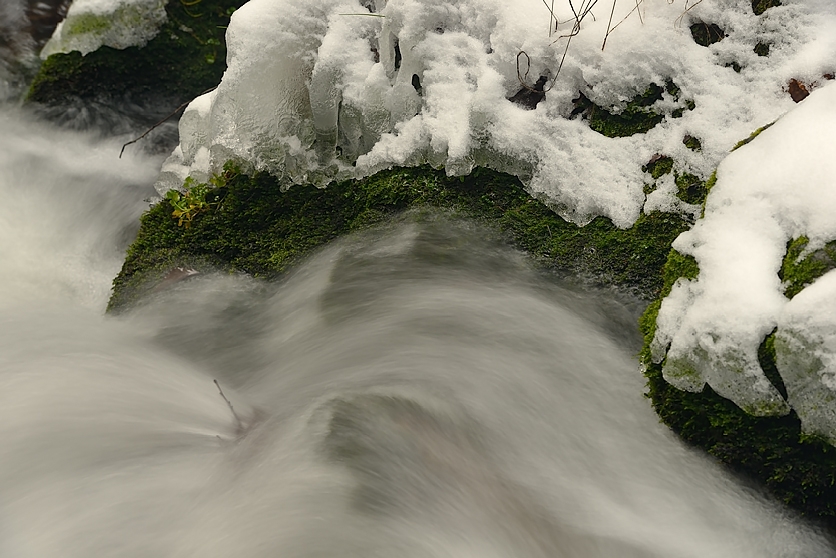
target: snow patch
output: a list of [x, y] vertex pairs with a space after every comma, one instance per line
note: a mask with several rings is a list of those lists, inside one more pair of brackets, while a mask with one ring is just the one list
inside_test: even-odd
[[[738, 140], [789, 110], [794, 105], [784, 89], [790, 77], [811, 82], [836, 67], [836, 19], [832, 2], [790, 0], [759, 17], [752, 13], [751, 0], [714, 0], [700, 3], [685, 13], [683, 2], [647, 0], [612, 33], [601, 51], [611, 4], [585, 19], [580, 33], [573, 37], [561, 66], [570, 26], [568, 4], [559, 6], [560, 28], [549, 34], [549, 15], [541, 0], [461, 0], [441, 3], [429, 0], [253, 0], [234, 13], [227, 34], [229, 67], [217, 91], [200, 101], [203, 125], [181, 124], [181, 148], [173, 153], [166, 167], [180, 170], [163, 174], [157, 188], [162, 192], [182, 186], [182, 175], [207, 176], [232, 158], [248, 168], [271, 173], [293, 183], [326, 184], [333, 180], [365, 176], [394, 165], [434, 165], [453, 175], [465, 175], [476, 166], [486, 166], [520, 176], [530, 192], [548, 201], [564, 217], [581, 225], [602, 214], [622, 228], [633, 224], [645, 206], [642, 165], [658, 152], [674, 158], [682, 171], [707, 177]], [[617, 112], [652, 83], [662, 86], [669, 80], [680, 89], [676, 98], [668, 91], [650, 109], [666, 114], [666, 119], [647, 133], [624, 138], [605, 138], [572, 112], [580, 92], [595, 103]], [[508, 101], [521, 88], [515, 60], [522, 50], [530, 60], [530, 69], [522, 56], [521, 74], [530, 87], [541, 76], [558, 76], [534, 111]], [[705, 20], [723, 26], [729, 36], [708, 48], [695, 44], [688, 25]], [[670, 187], [648, 200], [647, 210], [669, 208], [692, 213], [694, 208], [675, 203]], [[753, 47], [764, 39], [773, 45], [768, 58], [757, 57]], [[700, 139], [703, 148], [695, 152], [682, 144], [686, 134]], [[619, 2], [613, 22], [619, 22], [635, 6]], [[671, 114], [687, 100], [696, 104], [677, 119]], [[197, 145], [207, 149], [210, 157], [196, 160]], [[739, 74], [726, 65], [733, 61], [742, 67]]]
[[820, 278], [792, 299], [785, 307], [780, 317], [775, 343], [777, 365], [786, 386], [789, 402], [801, 417], [803, 431], [807, 434], [820, 435], [836, 446], [836, 310], [833, 305], [836, 298], [836, 273], [831, 271]]
[[166, 0], [74, 0], [69, 9], [66, 18], [56, 28], [51, 38], [42, 50], [40, 55], [43, 60], [53, 54], [78, 51], [85, 55], [96, 50], [103, 45], [122, 50], [134, 46], [143, 46], [156, 35], [167, 17], [165, 10]]
[[697, 280], [680, 279], [660, 308], [652, 351], [657, 363], [667, 355], [662, 374], [674, 386], [694, 391], [702, 389], [705, 383], [749, 412], [757, 415], [784, 414], [791, 408], [764, 375], [757, 358], [758, 347], [768, 334], [778, 327], [779, 369], [789, 392], [789, 402], [807, 428], [820, 433], [826, 421], [830, 438], [836, 440], [836, 418], [833, 405], [823, 411], [822, 401], [833, 401], [836, 367], [836, 313], [832, 305], [835, 279], [829, 273], [789, 302], [778, 275], [789, 239], [808, 236], [812, 250], [836, 238], [836, 179], [832, 170], [836, 154], [836, 83], [813, 92], [804, 102], [746, 145], [730, 154], [717, 168], [717, 181], [708, 198], [703, 218], [674, 242], [673, 248], [696, 259], [700, 271]]

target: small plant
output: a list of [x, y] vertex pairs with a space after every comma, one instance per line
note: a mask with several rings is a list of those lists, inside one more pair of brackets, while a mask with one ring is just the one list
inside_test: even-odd
[[193, 177], [189, 177], [184, 182], [185, 194], [175, 190], [168, 191], [165, 197], [173, 209], [172, 217], [178, 220], [178, 226], [189, 228], [193, 220], [200, 214], [208, 211], [218, 205], [223, 200], [223, 192], [219, 191], [220, 181], [219, 177], [211, 177], [210, 182], [213, 187], [206, 183], [198, 183]]

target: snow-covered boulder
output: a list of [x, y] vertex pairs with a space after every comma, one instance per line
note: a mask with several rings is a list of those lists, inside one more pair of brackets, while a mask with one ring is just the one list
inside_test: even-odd
[[[836, 155], [836, 82], [814, 91], [805, 101], [746, 145], [730, 154], [717, 169], [717, 179], [707, 200], [704, 217], [674, 242], [673, 249], [695, 260], [700, 270], [697, 279], [679, 279], [661, 305], [651, 349], [656, 363], [664, 360], [664, 379], [683, 390], [700, 391], [706, 384], [753, 415], [785, 414], [792, 408], [799, 414], [804, 430], [836, 441], [836, 310], [833, 272], [828, 273], [790, 300], [779, 275], [790, 240], [806, 237], [808, 254], [836, 238], [836, 175], [832, 172]], [[775, 347], [777, 366], [789, 396], [786, 401], [765, 376], [758, 359], [758, 347], [776, 327]]]

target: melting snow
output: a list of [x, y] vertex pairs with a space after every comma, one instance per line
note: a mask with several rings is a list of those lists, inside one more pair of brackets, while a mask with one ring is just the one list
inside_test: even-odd
[[655, 361], [661, 361], [670, 345], [663, 371], [668, 382], [683, 389], [700, 390], [706, 382], [716, 391], [754, 414], [783, 414], [790, 408], [764, 375], [757, 358], [758, 346], [773, 329], [778, 328], [776, 344], [778, 366], [789, 394], [789, 404], [797, 411], [808, 430], [836, 439], [836, 297], [836, 278], [829, 272], [790, 301], [785, 296], [778, 274], [789, 240], [803, 236], [810, 238], [810, 251], [836, 238], [836, 179], [832, 170], [836, 155], [836, 83], [813, 92], [804, 102], [746, 145], [729, 155], [718, 167], [716, 183], [708, 198], [704, 217], [672, 244], [676, 250], [695, 258], [701, 271], [697, 280], [679, 279], [660, 309], [653, 347]]
[[78, 51], [83, 55], [96, 50], [102, 46], [122, 49], [134, 46], [143, 46], [156, 35], [162, 24], [166, 21], [165, 0], [74, 0], [69, 9], [65, 20], [60, 23], [41, 52], [41, 58], [46, 59], [50, 54]]
[[[519, 175], [532, 193], [544, 197], [564, 217], [581, 224], [603, 214], [620, 227], [630, 227], [645, 206], [642, 166], [657, 152], [674, 157], [680, 170], [707, 177], [736, 141], [789, 110], [794, 104], [784, 89], [791, 78], [810, 84], [833, 70], [836, 39], [832, 3], [826, 0], [790, 1], [755, 17], [749, 0], [706, 0], [684, 13], [685, 2], [646, 0], [609, 37], [602, 52], [611, 3], [584, 20], [580, 33], [573, 37], [558, 77], [534, 111], [507, 101], [521, 89], [515, 60], [524, 51], [521, 70], [529, 87], [541, 76], [555, 77], [571, 30], [568, 4], [557, 14], [563, 24], [549, 36], [550, 15], [541, 0], [462, 0], [446, 2], [430, 0], [290, 0], [252, 0], [234, 14], [228, 30], [229, 68], [218, 89], [189, 108], [181, 124], [182, 143], [166, 164], [157, 189], [180, 188], [186, 175], [203, 178], [233, 158], [297, 183], [312, 182], [323, 185], [334, 179], [365, 176], [393, 165], [433, 164], [454, 175], [466, 174], [477, 164]], [[667, 118], [647, 133], [623, 138], [605, 138], [572, 113], [580, 92], [599, 105], [619, 109], [653, 83], [664, 85], [670, 79], [680, 90], [677, 98], [666, 92], [652, 107]], [[699, 20], [719, 24], [729, 36], [707, 48], [695, 43], [688, 27]], [[677, 202], [672, 188], [663, 189], [648, 201], [648, 208], [693, 210]], [[691, 151], [682, 144], [686, 134], [700, 139], [703, 150]], [[635, 4], [617, 4], [613, 25], [625, 17]], [[770, 56], [761, 58], [752, 50], [760, 42], [771, 44]], [[696, 107], [676, 119], [670, 115], [690, 100]], [[743, 67], [739, 73], [727, 66], [734, 62]]]
[[[836, 68], [836, 4], [830, 0], [788, 0], [756, 17], [749, 0], [705, 0], [687, 9], [683, 2], [644, 0], [638, 14], [627, 15], [635, 4], [619, 3], [612, 22], [622, 22], [601, 47], [608, 25], [610, 3], [587, 19], [567, 49], [570, 13], [561, 5], [559, 30], [549, 33], [550, 17], [541, 0], [388, 0], [252, 0], [233, 15], [228, 32], [228, 69], [218, 89], [192, 102], [180, 123], [181, 143], [163, 167], [157, 190], [179, 188], [188, 175], [203, 181], [230, 159], [292, 182], [325, 185], [331, 180], [365, 176], [390, 166], [430, 164], [460, 176], [480, 164], [520, 176], [531, 193], [545, 199], [564, 217], [581, 225], [600, 214], [628, 228], [644, 210], [699, 211], [677, 199], [674, 181], [665, 177], [648, 197], [642, 187], [651, 178], [640, 170], [656, 153], [673, 157], [678, 171], [706, 177], [723, 161], [703, 219], [675, 242], [675, 249], [695, 257], [701, 269], [697, 281], [680, 280], [662, 306], [653, 347], [657, 361], [667, 355], [664, 376], [681, 389], [698, 390], [707, 384], [755, 414], [782, 414], [795, 407], [809, 430], [836, 438], [833, 398], [836, 386], [836, 315], [825, 302], [834, 300], [836, 280], [828, 274], [789, 303], [777, 274], [788, 240], [806, 234], [814, 247], [836, 237], [836, 189], [831, 166], [836, 157], [836, 86], [819, 87]], [[598, 105], [617, 112], [650, 85], [676, 84], [650, 107], [666, 117], [649, 132], [622, 138], [606, 138], [573, 113], [580, 93]], [[757, 361], [758, 344], [777, 326], [778, 363], [790, 394], [788, 404], [765, 377]], [[529, 86], [546, 76], [545, 98], [532, 111], [507, 100], [522, 89], [515, 60], [523, 50], [521, 74]], [[696, 44], [688, 27], [700, 22], [720, 25], [727, 37], [707, 47]], [[796, 109], [787, 89], [792, 79], [817, 90]], [[751, 143], [726, 157], [738, 139], [790, 112]], [[699, 139], [702, 149], [690, 150], [682, 142], [687, 135]], [[769, 45], [769, 56], [755, 54], [758, 45]], [[674, 117], [691, 100], [695, 107]]]

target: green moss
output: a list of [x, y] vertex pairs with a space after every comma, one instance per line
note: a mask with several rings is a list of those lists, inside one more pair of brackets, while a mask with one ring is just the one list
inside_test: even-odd
[[170, 268], [184, 265], [242, 272], [269, 279], [278, 277], [314, 249], [346, 233], [368, 227], [410, 207], [425, 206], [445, 208], [499, 229], [511, 243], [528, 252], [546, 266], [600, 278], [635, 289], [649, 298], [656, 294], [661, 286], [660, 272], [673, 239], [689, 226], [681, 216], [657, 213], [642, 216], [632, 228], [622, 231], [605, 218], [598, 218], [581, 228], [560, 218], [542, 202], [532, 198], [515, 177], [479, 168], [466, 178], [448, 177], [441, 171], [425, 168], [393, 169], [363, 180], [335, 183], [324, 189], [296, 185], [283, 192], [281, 183], [265, 173], [247, 177], [229, 165], [226, 172], [214, 182], [225, 189], [225, 196], [215, 209], [196, 215], [188, 228], [178, 226], [168, 199], [159, 202], [142, 217], [139, 235], [129, 250], [122, 270], [114, 281], [114, 294], [109, 307], [113, 310], [125, 307], [133, 299], [148, 291]]
[[780, 6], [781, 4], [780, 0], [752, 0], [752, 7], [753, 11], [756, 15], [760, 15], [768, 9], [772, 7]]
[[788, 398], [788, 393], [782, 377], [781, 377], [776, 364], [776, 355], [774, 343], [776, 330], [773, 330], [764, 340], [759, 347], [758, 352], [758, 360], [764, 374], [785, 400]]
[[674, 162], [672, 158], [667, 156], [654, 156], [648, 164], [642, 166], [642, 171], [650, 173], [654, 180], [673, 171]]
[[701, 46], [707, 47], [722, 40], [726, 36], [724, 30], [717, 25], [717, 24], [701, 22], [696, 22], [690, 26], [692, 37], [697, 44]]
[[[704, 204], [708, 191], [707, 182], [695, 175], [688, 173], [681, 173], [674, 171], [675, 163], [673, 159], [667, 156], [655, 155], [647, 165], [642, 166], [643, 171], [649, 173], [654, 180], [673, 172], [675, 182], [677, 186], [677, 196], [687, 203], [700, 205]], [[645, 193], [648, 193], [656, 188], [655, 183], [651, 185], [646, 185]]]
[[823, 248], [806, 253], [809, 241], [805, 235], [790, 241], [787, 246], [787, 251], [782, 263], [779, 275], [785, 286], [785, 294], [788, 298], [792, 298], [807, 286], [830, 270], [836, 268], [836, 240], [826, 244]]
[[[166, 7], [168, 19], [156, 37], [144, 47], [132, 47], [122, 50], [103, 47], [84, 56], [77, 52], [51, 55], [42, 65], [27, 94], [26, 101], [50, 105], [61, 105], [74, 98], [93, 99], [131, 95], [133, 99], [151, 96], [164, 99], [175, 106], [192, 98], [219, 82], [225, 68], [226, 51], [224, 33], [232, 10], [243, 4], [244, 0], [202, 0], [194, 6], [187, 6], [179, 0], [171, 0]], [[96, 26], [103, 23], [90, 20], [87, 24]]]
[[72, 20], [72, 25], [67, 31], [68, 33], [73, 34], [93, 33], [105, 31], [110, 28], [111, 24], [108, 17], [94, 14], [84, 14]]
[[675, 175], [675, 182], [677, 186], [677, 196], [687, 203], [700, 205], [704, 203], [708, 191], [706, 186], [706, 182], [699, 177], [689, 173], [684, 173]]
[[[663, 98], [663, 93], [667, 90], [677, 101], [679, 97], [679, 88], [669, 81], [664, 88], [656, 84], [650, 84], [646, 90], [629, 101], [622, 110], [618, 111], [613, 107], [609, 110], [597, 105], [582, 93], [574, 100], [575, 106], [572, 114], [582, 114], [589, 124], [590, 128], [608, 137], [624, 137], [647, 132], [663, 120], [666, 116], [649, 109], [653, 104]], [[680, 117], [685, 107], [691, 109], [695, 108], [693, 102], [685, 102], [683, 107], [678, 109]], [[671, 116], [676, 116], [676, 110]]]
[[761, 133], [765, 130], [772, 126], [775, 122], [772, 122], [755, 130], [749, 137], [745, 139], [740, 141], [733, 147], [731, 151], [734, 151], [745, 145], [749, 143], [753, 140]]
[[688, 135], [683, 137], [683, 144], [689, 149], [693, 151], [701, 151], [702, 147], [701, 142], [698, 138]]
[[769, 55], [770, 49], [770, 44], [760, 42], [756, 44], [753, 50], [757, 55], [761, 57], [765, 57]]
[[[662, 363], [652, 363], [649, 346], [655, 334], [656, 320], [662, 300], [679, 277], [694, 278], [698, 275], [698, 264], [691, 258], [672, 250], [663, 269], [664, 281], [660, 298], [651, 304], [640, 319], [640, 325], [645, 341], [640, 357], [645, 369], [648, 396], [661, 420], [687, 442], [706, 451], [744, 476], [760, 481], [776, 497], [809, 518], [820, 520], [831, 528], [836, 528], [836, 449], [820, 440], [801, 435], [800, 421], [795, 413], [782, 417], [755, 417], [747, 414], [732, 402], [718, 395], [708, 385], [699, 393], [681, 391], [668, 384], [662, 376]], [[773, 336], [769, 336], [759, 349], [759, 359], [767, 377], [784, 396], [786, 390], [775, 366]]]

